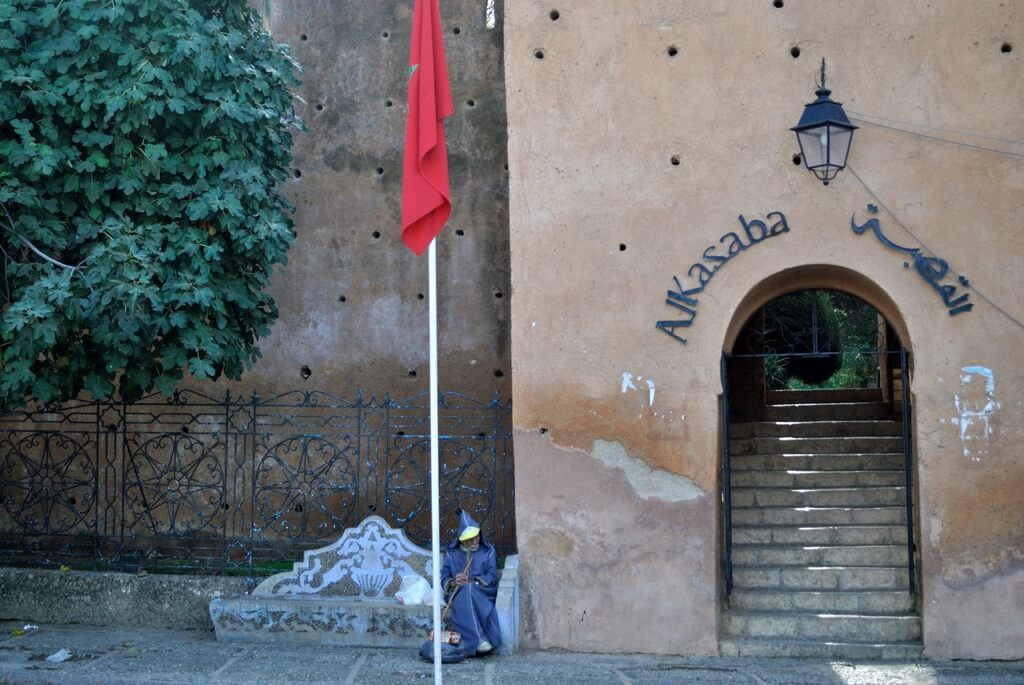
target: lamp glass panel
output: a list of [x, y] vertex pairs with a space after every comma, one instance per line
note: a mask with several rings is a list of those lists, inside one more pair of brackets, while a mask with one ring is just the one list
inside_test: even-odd
[[798, 132], [798, 135], [806, 166], [812, 168], [825, 164], [827, 160], [828, 130], [828, 126], [826, 125], [805, 130]]
[[845, 167], [852, 136], [852, 130], [832, 126], [830, 133], [830, 154], [829, 161], [830, 165], [842, 168]]

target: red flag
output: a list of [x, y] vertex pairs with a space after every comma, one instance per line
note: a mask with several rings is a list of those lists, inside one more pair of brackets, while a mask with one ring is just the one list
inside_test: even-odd
[[411, 40], [408, 93], [408, 106], [402, 190], [402, 240], [417, 255], [423, 253], [448, 219], [451, 210], [448, 168], [443, 119], [454, 112], [443, 44], [438, 0], [415, 0]]

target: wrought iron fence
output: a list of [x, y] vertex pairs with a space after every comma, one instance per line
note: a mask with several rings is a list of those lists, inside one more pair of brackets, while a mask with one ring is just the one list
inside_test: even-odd
[[[73, 402], [56, 407], [40, 407], [0, 417], [0, 564], [59, 565], [112, 570], [151, 570], [241, 574], [251, 578], [286, 568], [306, 549], [324, 546], [368, 515], [376, 512], [424, 547], [430, 542], [429, 396], [425, 393], [403, 401], [364, 399], [360, 391], [352, 401], [322, 392], [290, 392], [265, 399], [258, 397], [216, 399], [193, 391], [180, 391], [170, 398], [155, 394], [131, 405], [117, 402]], [[496, 396], [487, 403], [454, 393], [441, 393], [440, 426], [442, 536], [447, 538], [457, 525], [457, 508], [472, 512], [502, 554], [514, 550], [514, 490], [511, 431], [511, 403]]]

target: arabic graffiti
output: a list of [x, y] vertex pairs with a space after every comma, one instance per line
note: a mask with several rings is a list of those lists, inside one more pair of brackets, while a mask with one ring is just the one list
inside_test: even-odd
[[[919, 248], [905, 247], [894, 242], [883, 234], [879, 220], [873, 217], [861, 225], [856, 222], [856, 210], [851, 217], [851, 228], [855, 234], [860, 235], [870, 229], [882, 244], [892, 249], [903, 252], [911, 257], [915, 270], [941, 297], [951, 317], [971, 310], [974, 306], [969, 301], [969, 293], [964, 293], [957, 296], [957, 286], [950, 284], [943, 284], [939, 282], [950, 273], [948, 262], [942, 258], [928, 256]], [[969, 280], [962, 275], [957, 275], [957, 282], [965, 289], [970, 286]], [[877, 213], [877, 206], [870, 204], [866, 206], [870, 213]], [[910, 268], [911, 260], [903, 263], [904, 268]]]
[[[697, 284], [685, 289], [678, 276], [674, 276], [675, 289], [668, 290], [666, 303], [682, 312], [685, 318], [679, 319], [656, 321], [656, 328], [683, 344], [687, 344], [687, 340], [676, 333], [677, 329], [690, 327], [697, 316], [698, 298], [694, 296], [703, 292], [706, 286], [718, 270], [739, 253], [771, 237], [789, 232], [790, 228], [782, 212], [775, 211], [767, 214], [766, 219], [778, 218], [770, 227], [766, 221], [756, 219], [748, 222], [742, 214], [737, 217], [742, 229], [742, 233], [731, 231], [721, 236], [716, 244], [709, 245], [702, 253], [702, 261], [694, 262], [685, 273]], [[720, 248], [725, 254], [719, 254]]]

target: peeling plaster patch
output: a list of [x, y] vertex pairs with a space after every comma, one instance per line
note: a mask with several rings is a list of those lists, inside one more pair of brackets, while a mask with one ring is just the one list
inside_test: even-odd
[[953, 425], [958, 425], [965, 458], [973, 462], [980, 462], [989, 456], [989, 439], [992, 433], [990, 420], [998, 406], [995, 397], [995, 381], [993, 372], [984, 366], [966, 366], [961, 368], [960, 393], [953, 397], [958, 416], [951, 419]]
[[655, 392], [655, 383], [650, 378], [646, 381], [649, 391], [649, 406], [653, 407]]
[[942, 528], [942, 522], [941, 518], [934, 516], [929, 516], [930, 532], [929, 538], [932, 545], [938, 547], [941, 536]]
[[636, 387], [633, 383], [633, 375], [628, 372], [623, 372], [622, 378], [621, 391], [624, 395], [628, 390], [636, 390]]
[[643, 499], [657, 498], [673, 502], [692, 500], [704, 495], [704, 491], [688, 478], [661, 470], [655, 470], [642, 461], [629, 456], [624, 447], [616, 441], [594, 440], [592, 455], [606, 466], [622, 470], [634, 491]]

